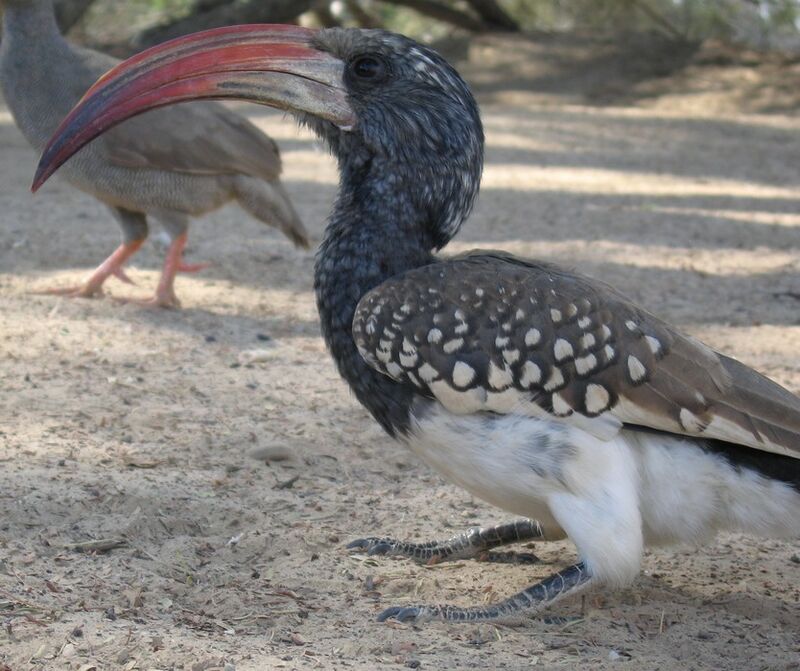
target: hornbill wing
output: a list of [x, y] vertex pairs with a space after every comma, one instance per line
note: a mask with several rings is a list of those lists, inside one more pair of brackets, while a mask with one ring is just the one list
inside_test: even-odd
[[102, 139], [109, 159], [114, 164], [126, 167], [208, 175], [241, 174], [271, 181], [277, 179], [281, 172], [281, 162], [279, 150], [275, 142], [246, 119], [232, 112], [218, 103], [203, 101], [182, 104], [178, 106], [151, 110], [144, 115], [132, 118], [107, 132]]
[[627, 424], [699, 438], [715, 439], [800, 459], [800, 399], [748, 367], [679, 332], [637, 306], [610, 286], [546, 263], [523, 260], [501, 252], [473, 252], [409, 271], [383, 283], [361, 298], [354, 317], [353, 334], [360, 353], [371, 366], [401, 383], [414, 385], [421, 394], [435, 398], [455, 414], [485, 411], [555, 417], [586, 430], [606, 440]]

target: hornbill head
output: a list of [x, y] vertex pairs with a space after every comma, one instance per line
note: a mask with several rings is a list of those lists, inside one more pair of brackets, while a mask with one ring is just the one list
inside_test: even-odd
[[125, 61], [98, 80], [60, 126], [43, 153], [33, 184], [34, 191], [63, 163], [89, 141], [123, 120], [157, 107], [203, 98], [247, 100], [289, 111], [327, 140], [338, 159], [344, 184], [382, 180], [388, 193], [404, 192], [423, 221], [431, 248], [441, 248], [456, 232], [472, 207], [479, 185], [483, 156], [483, 134], [477, 106], [467, 86], [458, 74], [439, 54], [401, 35], [376, 30], [334, 29], [318, 31], [284, 25], [244, 25], [206, 31], [174, 40], [145, 51]]

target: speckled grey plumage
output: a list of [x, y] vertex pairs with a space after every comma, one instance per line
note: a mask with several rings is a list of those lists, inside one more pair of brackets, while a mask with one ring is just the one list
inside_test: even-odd
[[[315, 43], [350, 64], [358, 53], [382, 57], [389, 71], [384, 82], [359, 82], [348, 69], [345, 80], [359, 124], [352, 133], [312, 118], [304, 120], [327, 139], [339, 161], [342, 185], [316, 263], [316, 288], [324, 335], [341, 372], [359, 399], [390, 434], [406, 433], [414, 398], [435, 398], [444, 404], [456, 394], [476, 393], [459, 411], [506, 412], [526, 398], [552, 417], [570, 417], [594, 433], [611, 433], [630, 425], [751, 446], [793, 464], [800, 448], [800, 400], [754, 371], [675, 331], [607, 285], [545, 263], [523, 260], [504, 253], [480, 252], [452, 259], [439, 259], [433, 254], [455, 235], [473, 205], [479, 187], [483, 153], [483, 134], [477, 107], [464, 81], [439, 55], [404, 37], [381, 32], [334, 30], [320, 32]], [[457, 385], [453, 372], [459, 361], [470, 375]], [[491, 403], [511, 388], [517, 395]]]
[[[754, 371], [678, 332], [606, 285], [545, 262], [529, 261], [498, 252], [478, 252], [448, 259], [433, 255], [457, 232], [478, 194], [484, 137], [474, 101], [457, 73], [434, 53], [402, 37], [375, 32], [323, 30], [315, 42], [347, 63], [345, 81], [358, 121], [350, 132], [311, 118], [304, 120], [329, 142], [339, 162], [342, 184], [316, 263], [315, 285], [324, 336], [340, 371], [358, 398], [390, 435], [400, 437], [435, 469], [481, 498], [519, 514], [542, 516], [536, 532], [549, 540], [566, 531], [578, 546], [582, 561], [497, 604], [470, 608], [421, 605], [389, 607], [378, 620], [474, 622], [534, 613], [597, 582], [626, 583], [638, 571], [645, 531], [664, 523], [663, 535], [691, 541], [722, 527], [788, 535], [797, 531], [795, 511], [800, 489], [800, 399]], [[461, 551], [462, 542], [413, 544], [375, 536], [353, 542], [352, 549], [440, 559]], [[383, 60], [387, 73], [382, 79], [359, 82], [352, 70], [360, 53]], [[700, 490], [699, 507], [680, 507], [674, 481], [684, 476]], [[703, 515], [702, 506], [723, 510], [720, 519]], [[639, 442], [643, 430], [669, 435]], [[639, 466], [650, 479], [637, 491]], [[683, 474], [679, 460], [692, 460]]]
[[[145, 214], [159, 219], [174, 238], [185, 230], [190, 216], [202, 215], [234, 199], [255, 218], [278, 228], [298, 245], [308, 246], [308, 236], [280, 180], [281, 164], [277, 145], [249, 122], [215, 102], [196, 102], [169, 109], [156, 110], [123, 123], [83, 149], [66, 164], [61, 174], [69, 183], [103, 201], [118, 213], [125, 241], [140, 239], [146, 231]], [[52, 0], [3, 0], [3, 38], [0, 44], [0, 82], [5, 100], [22, 134], [37, 151], [41, 151], [50, 135], [91, 84], [119, 61], [106, 55], [68, 43], [59, 33], [53, 14]], [[135, 218], [124, 213], [140, 213]]]

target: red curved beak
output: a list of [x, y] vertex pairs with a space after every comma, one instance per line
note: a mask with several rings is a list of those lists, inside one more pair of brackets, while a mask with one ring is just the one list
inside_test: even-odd
[[329, 121], [345, 129], [355, 125], [355, 116], [349, 104], [343, 81], [344, 66], [341, 60], [312, 46], [312, 39], [316, 31], [295, 26], [266, 25], [242, 25], [205, 31], [173, 40], [140, 53], [121, 63], [98, 80], [63, 121], [46, 146], [39, 163], [32, 187], [34, 192], [65, 162], [82, 147], [107, 130], [129, 118], [155, 108], [185, 101], [201, 99], [233, 99], [246, 100], [294, 112], [304, 112]]

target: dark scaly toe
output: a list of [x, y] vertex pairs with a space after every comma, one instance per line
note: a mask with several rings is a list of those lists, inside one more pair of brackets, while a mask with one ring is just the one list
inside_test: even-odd
[[430, 619], [431, 615], [428, 608], [424, 606], [408, 606], [406, 607], [390, 607], [381, 612], [377, 617], [377, 622], [384, 622], [389, 619], [393, 619], [399, 622], [406, 623], [416, 623]]
[[542, 618], [542, 622], [547, 625], [552, 625], [561, 626], [577, 622], [581, 622], [584, 618], [580, 616], [549, 616]]
[[368, 537], [357, 539], [352, 541], [346, 545], [346, 549], [367, 549], [367, 550], [380, 541], [380, 539], [373, 537]]
[[396, 617], [403, 609], [403, 607], [389, 607], [380, 613], [376, 618], [378, 622], [384, 622], [389, 619], [396, 619]]
[[503, 552], [485, 552], [476, 556], [476, 561], [495, 563], [521, 564], [526, 565], [540, 563], [541, 559], [531, 553]]
[[368, 551], [368, 556], [382, 555], [386, 555], [390, 553], [393, 549], [393, 545], [389, 543], [381, 543], [379, 542], [371, 547]]
[[540, 563], [541, 559], [533, 553], [511, 553], [515, 556], [512, 557], [512, 563], [525, 564], [533, 564]]
[[352, 550], [366, 550], [368, 555], [372, 556], [377, 555], [387, 555], [393, 550], [394, 544], [390, 539], [373, 537], [368, 537], [355, 540], [347, 544], [346, 548]]

